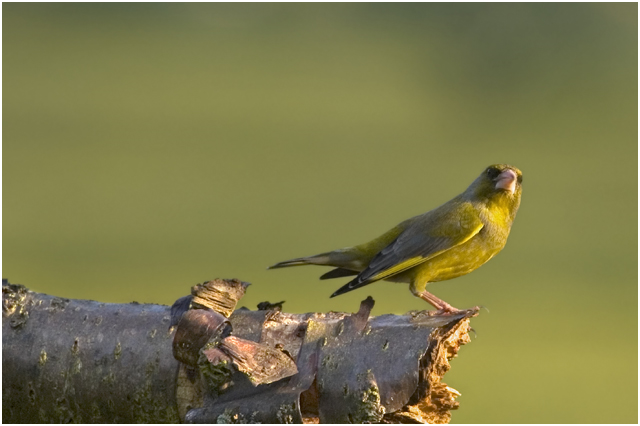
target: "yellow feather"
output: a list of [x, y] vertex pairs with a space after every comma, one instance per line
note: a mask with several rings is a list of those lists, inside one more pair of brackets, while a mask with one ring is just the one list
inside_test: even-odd
[[371, 278], [371, 281], [381, 280], [387, 277], [394, 275], [412, 267], [421, 263], [427, 259], [421, 256], [416, 256], [418, 257], [411, 258], [389, 268], [383, 271]]

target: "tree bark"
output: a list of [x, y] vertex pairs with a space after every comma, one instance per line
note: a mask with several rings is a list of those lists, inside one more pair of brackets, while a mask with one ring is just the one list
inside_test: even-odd
[[193, 296], [182, 298], [172, 307], [148, 304], [112, 304], [60, 298], [33, 292], [24, 287], [3, 282], [3, 422], [12, 423], [76, 422], [93, 423], [220, 423], [260, 422], [265, 423], [448, 423], [451, 409], [457, 409], [456, 391], [440, 381], [460, 347], [469, 341], [469, 319], [477, 314], [477, 308], [452, 315], [435, 315], [428, 311], [369, 317], [374, 299], [364, 300], [357, 314], [327, 313], [288, 314], [280, 311], [282, 304], [261, 303], [262, 310], [232, 309], [248, 285], [236, 280], [216, 280], [194, 287]]

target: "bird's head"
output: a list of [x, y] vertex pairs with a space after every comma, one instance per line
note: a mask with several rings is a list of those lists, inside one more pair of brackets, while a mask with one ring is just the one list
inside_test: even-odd
[[507, 209], [514, 215], [519, 206], [522, 190], [522, 172], [515, 167], [504, 164], [495, 164], [486, 168], [481, 174], [470, 186], [467, 190], [466, 193], [476, 199], [482, 200], [492, 205], [496, 204]]

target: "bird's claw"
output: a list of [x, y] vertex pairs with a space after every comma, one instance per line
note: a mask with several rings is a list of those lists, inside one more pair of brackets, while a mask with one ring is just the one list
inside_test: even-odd
[[435, 311], [434, 315], [454, 315], [465, 311], [461, 310], [460, 310], [451, 306], [452, 305], [448, 305], [444, 307], [441, 307], [437, 310]]

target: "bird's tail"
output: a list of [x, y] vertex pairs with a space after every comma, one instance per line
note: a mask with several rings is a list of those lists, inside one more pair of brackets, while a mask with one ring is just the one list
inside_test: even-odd
[[277, 263], [268, 267], [267, 269], [274, 269], [294, 266], [309, 265], [329, 265], [331, 252], [327, 252], [312, 256], [307, 257], [303, 257], [292, 259], [285, 261]]

